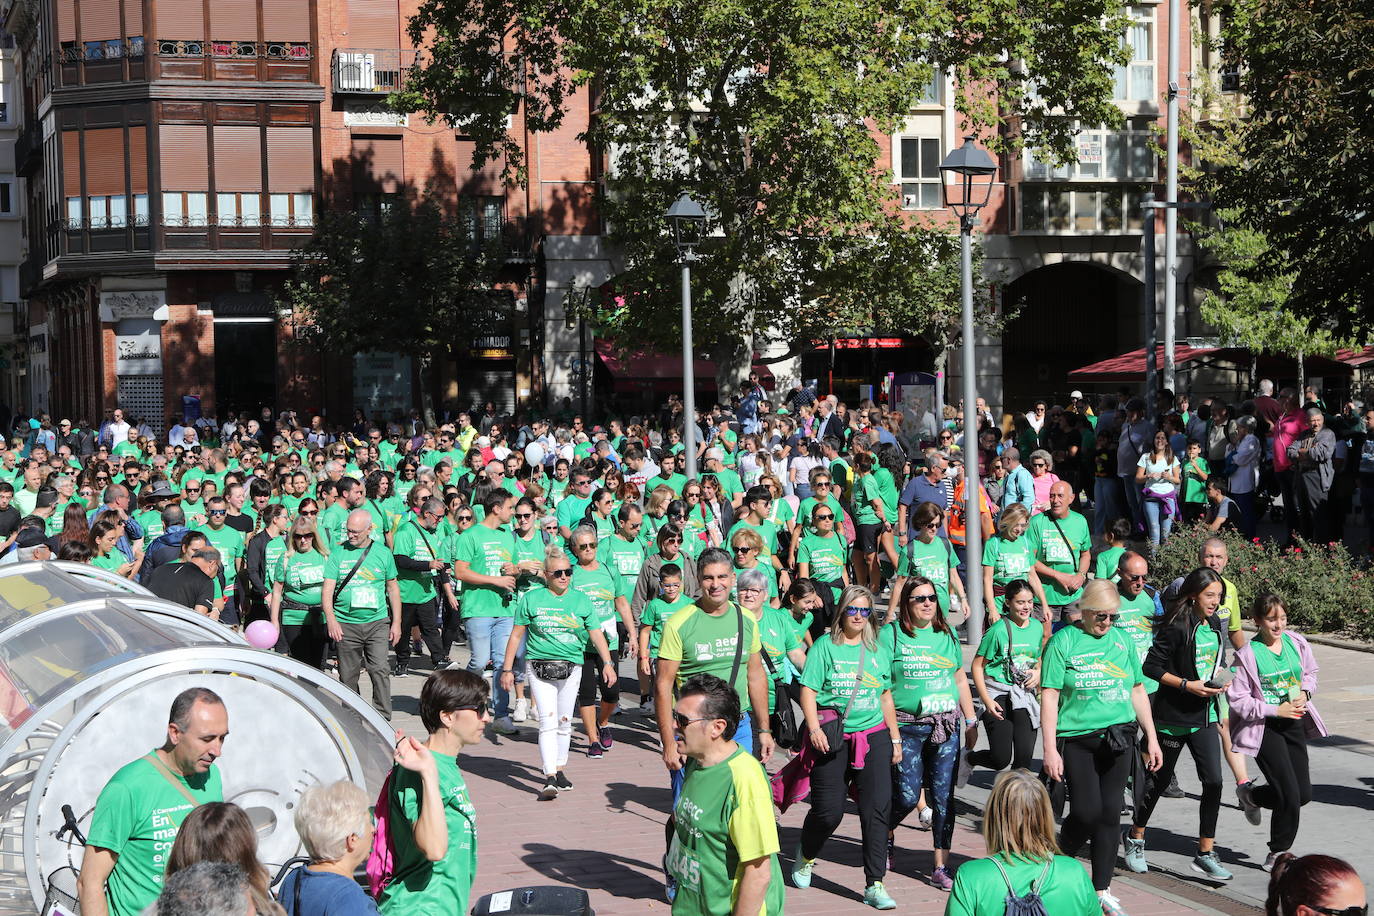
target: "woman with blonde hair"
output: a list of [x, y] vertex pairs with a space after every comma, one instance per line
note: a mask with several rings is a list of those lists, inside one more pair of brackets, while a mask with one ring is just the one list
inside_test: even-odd
[[273, 565], [271, 573], [272, 589], [269, 600], [269, 617], [272, 624], [279, 627], [290, 656], [317, 669], [323, 669], [325, 652], [328, 642], [322, 606], [322, 586], [328, 546], [318, 534], [314, 522], [315, 516], [301, 514], [292, 524], [288, 533], [286, 549]]
[[963, 864], [958, 871], [945, 912], [947, 916], [1005, 916], [1008, 896], [1022, 897], [1035, 893], [1048, 913], [1095, 914], [1100, 908], [1088, 874], [1076, 860], [1061, 854], [1054, 838], [1055, 823], [1048, 794], [1042, 783], [1025, 769], [1016, 769], [999, 775], [986, 803], [982, 827], [988, 856]]
[[376, 905], [353, 877], [356, 869], [367, 859], [372, 849], [375, 823], [371, 809], [372, 799], [359, 787], [346, 779], [327, 785], [313, 785], [302, 793], [294, 817], [295, 827], [311, 860], [308, 866], [293, 871], [280, 885], [279, 898], [288, 916], [309, 914], [358, 916], [377, 913]]

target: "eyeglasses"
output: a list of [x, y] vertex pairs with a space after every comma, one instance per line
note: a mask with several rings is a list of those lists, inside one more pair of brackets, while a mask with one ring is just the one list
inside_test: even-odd
[[547, 574], [553, 577], [570, 577], [573, 571], [569, 568], [564, 568], [562, 569], [550, 570]]
[[1106, 620], [1114, 622], [1121, 617], [1121, 613], [1101, 612], [1093, 612], [1092, 615], [1095, 620], [1100, 621]]
[[858, 616], [866, 618], [870, 616], [873, 608], [864, 606], [847, 606], [843, 609], [847, 616]]
[[817, 521], [829, 520], [833, 520], [835, 517], [833, 513], [821, 514], [817, 514], [813, 515], [813, 519]]
[[713, 721], [712, 717], [704, 717], [690, 718], [680, 713], [673, 711], [673, 718], [675, 726], [678, 730], [684, 730], [689, 725], [695, 722]]
[[913, 594], [908, 599], [908, 603], [918, 603], [922, 604], [935, 602], [937, 599], [934, 594]]
[[737, 594], [741, 595], [750, 594], [758, 594], [764, 591], [760, 588], [756, 587], [741, 587], [737, 589]]
[[1146, 578], [1146, 574], [1122, 574], [1122, 578], [1131, 581], [1144, 581]]

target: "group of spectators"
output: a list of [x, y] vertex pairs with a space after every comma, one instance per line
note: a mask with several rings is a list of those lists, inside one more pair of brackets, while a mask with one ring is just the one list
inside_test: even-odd
[[[1125, 913], [1109, 884], [1123, 841], [1119, 802], [1130, 785], [1133, 817], [1123, 843], [1127, 868], [1146, 871], [1145, 831], [1185, 746], [1205, 775], [1194, 869], [1217, 881], [1232, 877], [1214, 848], [1224, 758], [1248, 818], [1272, 811], [1267, 867], [1280, 872], [1310, 793], [1304, 742], [1325, 731], [1312, 703], [1317, 669], [1304, 640], [1286, 627], [1282, 595], [1240, 596], [1225, 578], [1225, 542], [1207, 541], [1194, 572], [1175, 582], [1153, 581], [1149, 552], [1178, 519], [1253, 532], [1265, 486], [1275, 488], [1296, 531], [1319, 538], [1336, 523], [1331, 480], [1344, 475], [1374, 491], [1374, 437], [1344, 429], [1338, 443], [1320, 405], [1304, 412], [1291, 391], [1238, 406], [1160, 396], [1153, 419], [1140, 398], [1043, 404], [999, 429], [981, 402], [971, 443], [956, 408], [930, 427], [865, 401], [855, 409], [799, 386], [777, 408], [753, 378], [731, 405], [705, 408], [696, 419], [698, 477], [687, 479], [681, 404], [671, 400], [662, 418], [611, 418], [602, 426], [574, 416], [508, 421], [490, 409], [442, 423], [297, 424], [290, 414], [174, 428], [154, 439], [116, 411], [89, 445], [29, 435], [2, 455], [0, 517], [14, 504], [13, 558], [87, 561], [234, 627], [266, 619], [279, 633], [278, 649], [358, 690], [364, 672], [377, 713], [390, 719], [392, 679], [422, 673], [423, 742], [398, 734], [384, 822], [396, 865], [379, 898], [382, 912], [465, 912], [476, 863], [475, 811], [457, 757], [489, 727], [505, 735], [537, 722], [542, 800], [571, 790], [570, 757], [576, 722], [591, 760], [614, 750], [623, 658], [632, 658], [642, 706], [655, 716], [674, 804], [665, 832], [665, 890], [677, 914], [781, 913], [785, 885], [773, 809], [808, 799], [810, 810], [786, 872], [798, 893], [807, 888], [850, 797], [857, 799], [863, 837], [864, 901], [879, 910], [897, 906], [882, 880], [900, 856], [894, 829], [911, 814], [932, 831], [928, 881], [950, 893], [950, 913], [999, 912], [991, 903], [1053, 883], [1069, 913]], [[138, 819], [101, 810], [146, 805], [150, 782], [169, 804], [147, 814], [179, 822], [213, 803], [219, 719], [205, 725], [196, 757], [180, 750], [200, 713], [227, 715], [217, 697], [200, 695], [173, 709], [167, 745], [121, 771], [102, 795], [82, 876], [83, 901], [109, 900], [112, 912], [134, 913], [174, 888], [130, 846]], [[367, 799], [335, 785], [312, 789], [299, 806], [298, 829], [317, 864], [288, 878], [280, 902], [292, 914], [369, 912], [346, 878], [373, 846]], [[975, 766], [1001, 771], [984, 821], [990, 859], [953, 870], [954, 796]], [[981, 577], [988, 627], [967, 673], [959, 640], [970, 574]], [[980, 449], [981, 561], [968, 558], [963, 450]], [[1090, 873], [1057, 855], [1090, 850]], [[780, 746], [793, 753], [785, 767], [766, 769]], [[1040, 733], [1042, 779], [1028, 778]], [[1247, 610], [1259, 631], [1255, 642], [1240, 635]], [[1266, 784], [1249, 779], [1245, 756], [1255, 758]], [[305, 902], [338, 893], [336, 910]]]

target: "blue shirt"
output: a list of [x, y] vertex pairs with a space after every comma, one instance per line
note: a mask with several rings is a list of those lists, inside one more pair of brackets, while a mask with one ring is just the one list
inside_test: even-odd
[[[931, 502], [947, 512], [949, 505], [948, 492], [942, 483], [932, 483], [924, 473], [912, 478], [904, 487], [899, 497], [899, 505], [908, 506], [908, 533], [914, 537], [914, 508], [925, 502]], [[940, 537], [947, 537], [946, 524], [942, 522], [940, 530]]]
[[1003, 511], [1014, 502], [1022, 503], [1028, 510], [1033, 510], [1035, 500], [1034, 485], [1032, 475], [1024, 466], [1018, 464], [1017, 468], [1010, 473], [1005, 480], [1003, 497], [1001, 507]]
[[[279, 902], [289, 916], [377, 916], [378, 910], [374, 901], [354, 880], [333, 873], [312, 871], [303, 867], [291, 872], [279, 888]], [[299, 896], [299, 907], [295, 906]]]

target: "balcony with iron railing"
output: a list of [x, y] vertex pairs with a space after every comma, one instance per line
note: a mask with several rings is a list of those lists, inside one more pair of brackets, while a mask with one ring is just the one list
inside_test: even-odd
[[338, 49], [333, 52], [331, 63], [331, 84], [334, 93], [373, 96], [385, 95], [403, 88], [408, 72], [418, 64], [419, 52], [415, 50], [387, 49]]

